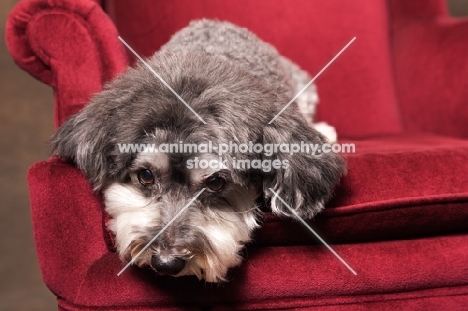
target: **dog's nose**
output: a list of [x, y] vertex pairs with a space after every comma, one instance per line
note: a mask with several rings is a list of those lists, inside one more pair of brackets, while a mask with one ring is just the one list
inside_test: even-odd
[[153, 255], [151, 259], [151, 264], [154, 269], [156, 269], [159, 274], [168, 275], [175, 275], [179, 273], [185, 266], [186, 261], [184, 259], [176, 257], [165, 258], [163, 259], [156, 255]]

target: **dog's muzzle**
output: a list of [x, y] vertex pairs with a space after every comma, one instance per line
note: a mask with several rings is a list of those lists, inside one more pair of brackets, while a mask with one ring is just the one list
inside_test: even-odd
[[161, 258], [160, 256], [156, 255], [152, 255], [151, 262], [151, 266], [160, 274], [165, 275], [169, 275], [173, 276], [176, 275], [182, 271], [185, 266], [186, 262], [184, 259], [177, 257], [167, 257]]

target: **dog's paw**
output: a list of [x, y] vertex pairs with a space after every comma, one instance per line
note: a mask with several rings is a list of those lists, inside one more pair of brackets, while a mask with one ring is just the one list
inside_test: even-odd
[[325, 122], [321, 122], [317, 123], [314, 123], [312, 127], [326, 137], [329, 143], [335, 143], [337, 140], [337, 133], [335, 128]]

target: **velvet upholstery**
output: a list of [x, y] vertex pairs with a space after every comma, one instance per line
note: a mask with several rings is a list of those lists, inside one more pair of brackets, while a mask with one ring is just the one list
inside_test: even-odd
[[[188, 24], [190, 20], [202, 18], [214, 18], [231, 21], [251, 30], [264, 40], [274, 45], [282, 55], [289, 57], [313, 75], [319, 72], [332, 57], [354, 37], [358, 40], [337, 60], [317, 82], [322, 103], [319, 107], [318, 117], [336, 126], [340, 135], [348, 136], [395, 133], [401, 130], [399, 117], [397, 113], [391, 68], [388, 26], [388, 17], [385, 1], [351, 0], [328, 0], [325, 6], [323, 1], [297, 0], [292, 6], [288, 0], [237, 1], [233, 0], [222, 1], [208, 0], [201, 3], [188, 0], [160, 1], [157, 9], [152, 9], [155, 3], [150, 0], [140, 1], [138, 6], [128, 6], [125, 1], [112, 1], [110, 13], [116, 24], [120, 34], [138, 51], [144, 55], [150, 55], [169, 39], [174, 32]], [[143, 18], [147, 23], [127, 23], [137, 16]], [[351, 111], [360, 111], [359, 115]], [[170, 21], [165, 22], [169, 15]]]
[[[468, 138], [468, 107], [467, 103], [468, 93], [468, 64], [465, 57], [453, 57], [465, 53], [468, 49], [468, 42], [466, 34], [468, 30], [468, 19], [447, 18], [443, 1], [432, 1], [432, 10], [427, 9], [426, 14], [418, 12], [420, 8], [415, 4], [414, 8], [403, 0], [390, 1], [395, 15], [393, 24], [394, 38], [394, 56], [396, 89], [399, 100], [402, 122], [406, 129], [410, 131], [425, 131], [447, 135]], [[405, 1], [410, 3], [418, 1]]]
[[6, 28], [6, 37], [7, 45], [14, 59], [19, 66], [38, 79], [54, 88], [54, 119], [56, 127], [63, 123], [69, 116], [81, 110], [92, 94], [98, 92], [101, 88], [103, 83], [125, 69], [128, 63], [123, 47], [117, 39], [117, 31], [108, 17], [98, 6], [94, 1], [71, 1], [49, 0], [47, 1], [23, 1], [18, 3], [8, 17]]
[[151, 55], [176, 31], [195, 18], [220, 18], [247, 27], [314, 75], [355, 35], [357, 40], [316, 80], [321, 100], [317, 117], [336, 126], [342, 142], [356, 144], [356, 154], [344, 154], [349, 170], [324, 212], [308, 223], [359, 273], [355, 277], [297, 221], [279, 219], [267, 212], [252, 244], [246, 249], [244, 265], [231, 271], [228, 284], [205, 284], [190, 276], [176, 279], [156, 276], [150, 271], [131, 267], [118, 277], [122, 264], [113, 249], [112, 239], [107, 230], [101, 195], [94, 192], [79, 170], [57, 158], [33, 164], [28, 174], [34, 232], [39, 262], [46, 285], [57, 295], [61, 310], [111, 310], [198, 309], [229, 310], [233, 309], [378, 310], [412, 309], [463, 310], [468, 304], [468, 145], [468, 57], [467, 20], [448, 17], [444, 0], [365, 0], [289, 1], [238, 1], [140, 0], [129, 5], [124, 0], [23, 0], [13, 9], [7, 21], [6, 38], [9, 50], [18, 65], [55, 89], [55, 126], [81, 109], [93, 94], [99, 91], [104, 83], [122, 71], [133, 59], [117, 39], [119, 33], [142, 55]]

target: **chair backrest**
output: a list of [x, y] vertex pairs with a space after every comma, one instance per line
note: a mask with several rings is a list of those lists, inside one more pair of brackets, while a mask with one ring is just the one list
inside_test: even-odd
[[335, 126], [341, 137], [358, 137], [398, 132], [402, 130], [395, 98], [391, 61], [389, 9], [385, 0], [331, 0], [321, 1], [299, 0], [258, 0], [254, 1], [244, 0], [205, 0], [201, 1], [181, 0], [142, 0], [131, 2], [116, 0], [107, 0], [104, 4], [105, 9], [114, 21], [121, 36], [143, 55], [148, 56], [155, 52], [178, 30], [187, 25], [191, 20], [203, 18], [226, 20], [249, 29], [262, 39], [272, 44], [284, 55], [291, 59], [314, 76], [355, 36], [356, 40], [323, 73], [316, 81], [321, 102], [318, 108], [317, 119], [325, 121]]

